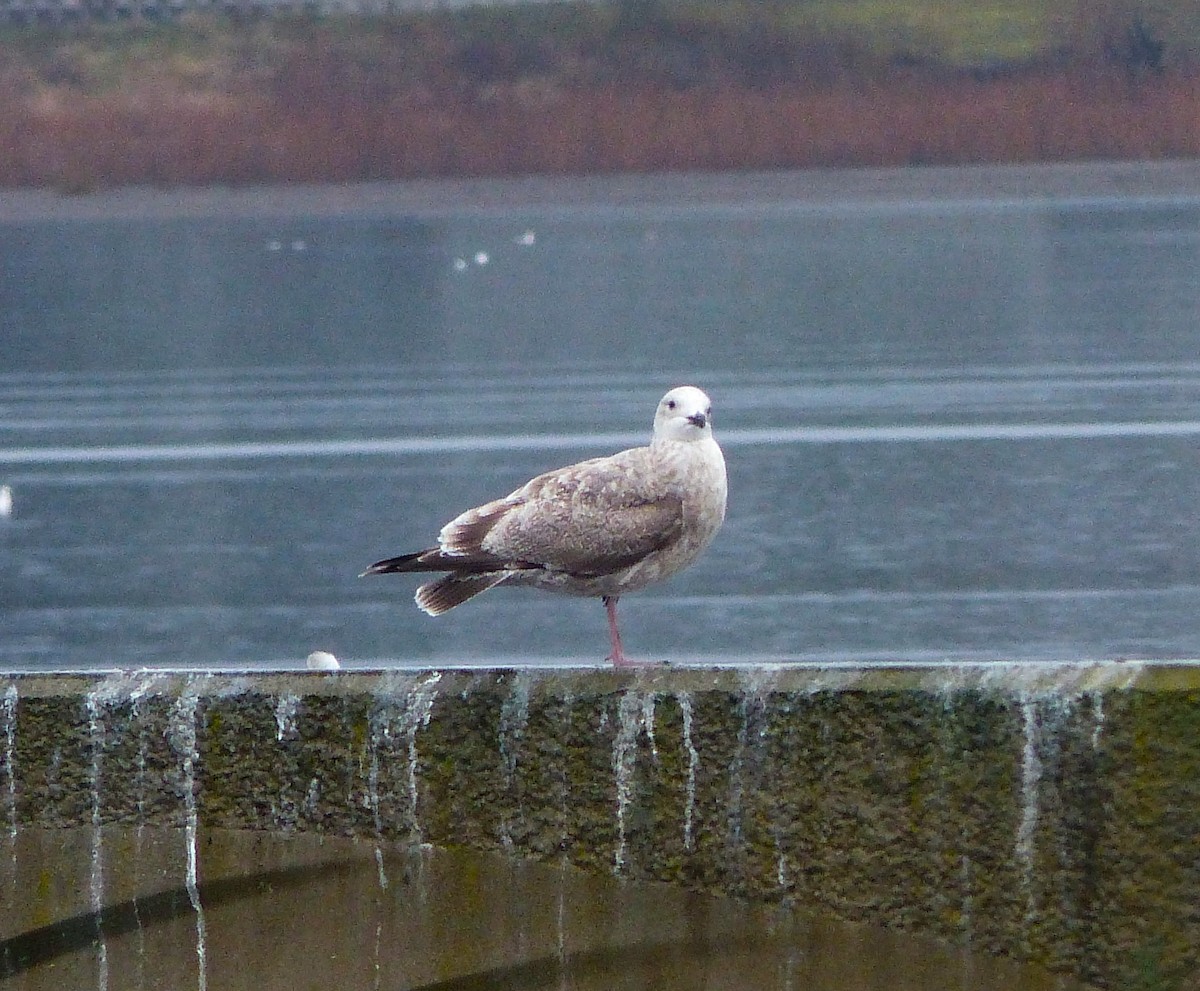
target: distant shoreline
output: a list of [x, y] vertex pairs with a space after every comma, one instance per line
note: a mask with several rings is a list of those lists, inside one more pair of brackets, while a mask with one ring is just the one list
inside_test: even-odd
[[415, 218], [503, 212], [523, 208], [544, 212], [575, 212], [591, 208], [672, 209], [726, 205], [814, 208], [847, 201], [869, 204], [907, 204], [958, 200], [1009, 201], [1114, 198], [1200, 198], [1200, 160], [943, 166], [866, 169], [798, 169], [746, 172], [646, 173], [508, 178], [391, 180], [356, 183], [268, 183], [253, 185], [169, 188], [134, 186], [74, 195], [50, 189], [0, 189], [0, 223], [15, 224], [54, 220], [64, 221], [230, 217], [395, 215]]
[[[53, 189], [76, 195], [131, 187], [261, 190], [274, 184], [458, 181], [464, 197], [482, 195], [474, 179], [513, 190], [569, 188], [584, 195], [622, 196], [630, 175], [687, 174], [679, 185], [722, 186], [706, 177], [849, 169], [1200, 160], [1200, 27], [1167, 12], [1147, 20], [1119, 9], [1065, 13], [1049, 0], [1009, 0], [984, 16], [971, 0], [901, 4], [861, 21], [861, 3], [739, 5], [709, 0], [641, 0], [611, 3], [520, 4], [369, 17], [188, 15], [164, 24], [147, 20], [0, 27], [0, 189]], [[752, 179], [731, 196], [757, 195]]]

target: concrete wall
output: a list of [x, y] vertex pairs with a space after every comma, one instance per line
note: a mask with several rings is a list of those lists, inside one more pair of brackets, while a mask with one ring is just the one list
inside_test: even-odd
[[468, 671], [253, 675], [0, 676], [0, 866], [23, 826], [64, 827], [106, 823], [323, 832], [505, 850], [544, 860], [563, 856], [596, 872], [823, 908], [845, 919], [880, 923], [1032, 961], [1105, 987], [1195, 988], [1200, 949], [1200, 669], [1184, 665], [1107, 664], [806, 670]]

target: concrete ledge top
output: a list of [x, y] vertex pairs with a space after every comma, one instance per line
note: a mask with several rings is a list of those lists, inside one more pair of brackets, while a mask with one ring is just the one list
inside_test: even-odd
[[411, 689], [414, 681], [437, 677], [441, 694], [466, 690], [482, 681], [521, 678], [536, 692], [607, 693], [631, 687], [642, 692], [732, 692], [741, 694], [916, 691], [936, 694], [967, 691], [1007, 693], [1077, 695], [1127, 690], [1163, 692], [1200, 690], [1200, 662], [1194, 660], [1008, 663], [1004, 662], [788, 665], [730, 667], [649, 666], [626, 669], [563, 667], [463, 667], [413, 666], [319, 672], [300, 670], [189, 670], [144, 669], [85, 672], [7, 673], [0, 681], [19, 684], [21, 695], [28, 697], [97, 692], [110, 698], [187, 694], [223, 696], [254, 692], [326, 695], [402, 692]]

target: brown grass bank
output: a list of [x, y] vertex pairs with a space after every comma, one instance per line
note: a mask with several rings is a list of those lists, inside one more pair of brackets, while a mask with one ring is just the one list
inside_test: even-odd
[[1187, 61], [1132, 72], [1127, 60], [1057, 59], [991, 72], [892, 60], [873, 61], [858, 52], [826, 47], [772, 72], [748, 73], [771, 62], [736, 58], [715, 42], [694, 49], [711, 53], [684, 72], [659, 49], [640, 57], [634, 33], [600, 43], [528, 48], [456, 36], [443, 26], [423, 32], [410, 23], [338, 35], [338, 25], [290, 29], [249, 27], [192, 37], [122, 34], [116, 46], [102, 36], [0, 39], [0, 186], [49, 186], [76, 191], [130, 184], [197, 184], [297, 181], [335, 182], [424, 177], [1027, 162], [1195, 157], [1200, 154], [1200, 73]]
[[49, 185], [70, 190], [143, 183], [182, 184], [275, 181], [341, 181], [442, 176], [670, 170], [752, 169], [819, 166], [871, 166], [1191, 157], [1200, 154], [1200, 79], [1180, 73], [1131, 85], [1118, 75], [1032, 72], [993, 80], [912, 77], [859, 86], [750, 88], [732, 85], [684, 90], [618, 83], [587, 89], [494, 88], [486, 94], [389, 93], [373, 99], [330, 92], [301, 101], [248, 90], [239, 94], [50, 93], [35, 100], [0, 100], [0, 183], [7, 186]]

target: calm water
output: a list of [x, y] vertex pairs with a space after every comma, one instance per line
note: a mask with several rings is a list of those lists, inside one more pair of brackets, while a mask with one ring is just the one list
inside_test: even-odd
[[[278, 991], [316, 987], [408, 989], [412, 991], [537, 991], [693, 991], [793, 991], [1086, 991], [1081, 984], [1025, 965], [917, 935], [836, 920], [805, 908], [757, 905], [690, 892], [663, 884], [638, 883], [492, 853], [364, 843], [333, 835], [204, 830], [201, 860], [202, 926], [184, 885], [186, 842], [181, 830], [110, 826], [103, 829], [27, 829], [21, 834], [17, 878], [29, 896], [0, 904], [0, 972], [15, 991], [46, 991], [111, 986], [118, 988], [218, 988], [224, 991]], [[104, 913], [104, 939], [97, 940], [99, 907]], [[97, 855], [107, 868], [96, 875]]]
[[730, 469], [729, 521], [703, 561], [668, 584], [621, 601], [626, 645], [632, 655], [685, 661], [1054, 659], [1200, 656], [1200, 198], [981, 200], [628, 206], [591, 204], [431, 211], [33, 220], [0, 224], [0, 482], [12, 492], [11, 516], [0, 518], [0, 668], [294, 665], [320, 647], [351, 663], [603, 662], [608, 642], [600, 603], [500, 588], [434, 621], [411, 603], [414, 579], [355, 577], [373, 559], [425, 546], [447, 518], [548, 468], [645, 440], [655, 403], [668, 386], [691, 381], [710, 392]]

